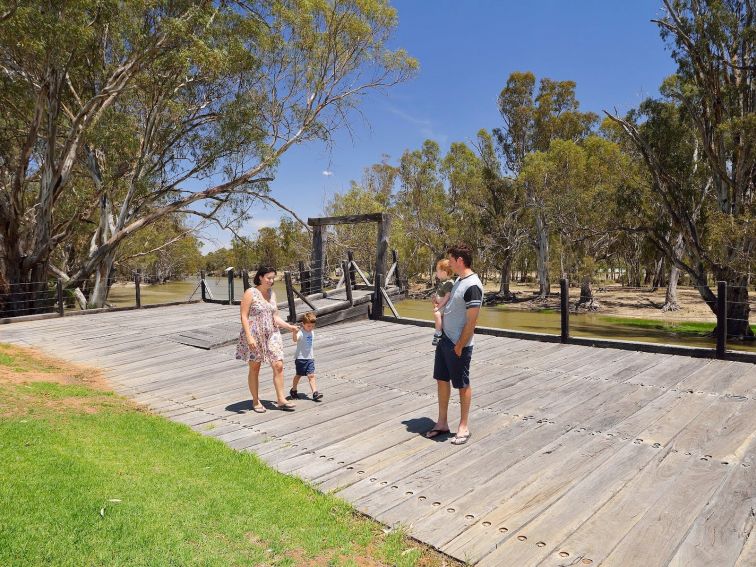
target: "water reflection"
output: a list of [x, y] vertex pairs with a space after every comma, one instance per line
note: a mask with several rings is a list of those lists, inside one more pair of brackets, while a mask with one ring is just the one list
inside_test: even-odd
[[[570, 335], [578, 337], [601, 338], [617, 340], [670, 344], [696, 347], [715, 348], [715, 340], [711, 337], [676, 332], [662, 329], [633, 327], [616, 322], [604, 315], [596, 314], [574, 314], [570, 313]], [[553, 311], [530, 311], [515, 309], [502, 305], [489, 307], [483, 307], [479, 317], [479, 325], [489, 327], [537, 333], [560, 335], [560, 313]], [[400, 316], [426, 320], [432, 320], [432, 309], [429, 301], [415, 300], [405, 300], [395, 304]], [[756, 352], [756, 345], [729, 344], [728, 348]]]

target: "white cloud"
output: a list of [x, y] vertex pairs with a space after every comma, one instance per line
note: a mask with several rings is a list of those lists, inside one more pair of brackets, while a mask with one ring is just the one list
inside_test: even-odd
[[322, 173], [323, 176], [332, 176], [333, 174], [333, 172], [329, 170], [324, 170]]
[[388, 104], [388, 110], [406, 121], [418, 127], [418, 133], [423, 137], [427, 139], [432, 139], [442, 144], [446, 144], [448, 137], [447, 135], [434, 130], [432, 121], [429, 119], [421, 118], [407, 113]]

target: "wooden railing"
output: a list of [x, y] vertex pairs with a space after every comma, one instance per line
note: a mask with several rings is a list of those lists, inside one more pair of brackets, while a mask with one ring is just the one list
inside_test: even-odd
[[[309, 270], [304, 270], [304, 265], [300, 261], [299, 270], [300, 290], [294, 284], [294, 276], [291, 271], [285, 271], [284, 276], [289, 314], [288, 321], [294, 323], [302, 317], [297, 312], [297, 299], [318, 315], [335, 312], [341, 309], [346, 309], [362, 303], [371, 302], [371, 317], [376, 318], [381, 317], [385, 303], [396, 318], [400, 317], [391, 298], [389, 291], [401, 290], [400, 271], [397, 252], [392, 249], [392, 258], [393, 262], [385, 276], [379, 273], [374, 274], [373, 282], [355, 260], [352, 251], [347, 251], [347, 259], [341, 262], [341, 275], [334, 289], [308, 294], [310, 278], [307, 277]], [[326, 307], [317, 307], [313, 302], [317, 299], [330, 297], [341, 292], [345, 292], [346, 300]], [[373, 293], [356, 299], [354, 294], [355, 290], [369, 290]], [[394, 282], [393, 288], [388, 283], [392, 278]], [[364, 283], [357, 283], [358, 276]]]

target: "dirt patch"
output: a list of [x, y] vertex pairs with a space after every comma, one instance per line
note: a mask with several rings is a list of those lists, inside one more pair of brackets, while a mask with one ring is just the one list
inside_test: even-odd
[[[672, 312], [662, 312], [661, 309], [665, 301], [666, 288], [659, 288], [654, 291], [648, 288], [643, 289], [625, 288], [618, 286], [605, 286], [595, 285], [594, 290], [594, 297], [602, 305], [597, 314], [610, 316], [655, 319], [662, 321], [670, 321], [679, 320], [705, 322], [715, 322], [716, 318], [710, 309], [704, 302], [697, 290], [683, 287], [678, 288], [678, 301], [680, 310]], [[537, 286], [525, 284], [512, 284], [509, 289], [516, 294], [517, 300], [503, 303], [510, 309], [515, 309], [536, 311], [544, 309], [560, 310], [559, 288], [552, 286], [555, 295], [543, 300], [530, 300], [538, 291]], [[580, 295], [579, 288], [570, 288], [570, 303], [573, 307]], [[752, 310], [756, 308], [756, 299], [752, 303]], [[487, 287], [487, 291], [494, 291], [497, 289]]]
[[35, 349], [8, 345], [0, 345], [0, 355], [5, 355], [9, 360], [4, 364], [0, 364], [0, 383], [22, 384], [36, 382], [51, 382], [63, 385], [79, 385], [98, 390], [111, 391], [112, 389], [104, 375], [99, 369], [70, 363], [53, 358]]
[[46, 415], [66, 413], [95, 414], [105, 407], [111, 408], [120, 403], [112, 396], [112, 389], [103, 374], [99, 369], [73, 364], [50, 357], [34, 349], [9, 345], [0, 345], [0, 417], [12, 418], [25, 416], [39, 412]]

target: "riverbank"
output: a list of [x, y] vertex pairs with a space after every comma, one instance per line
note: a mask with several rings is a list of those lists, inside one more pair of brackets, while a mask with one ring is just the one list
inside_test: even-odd
[[[594, 296], [601, 306], [595, 314], [607, 316], [673, 322], [702, 322], [713, 323], [717, 320], [710, 308], [706, 305], [696, 289], [687, 287], [678, 287], [678, 298], [679, 310], [663, 313], [661, 309], [665, 302], [665, 287], [654, 290], [647, 288], [628, 288], [617, 285], [595, 286]], [[559, 286], [552, 286], [553, 295], [544, 300], [533, 300], [538, 292], [538, 285], [530, 283], [511, 283], [510, 290], [515, 296], [514, 300], [498, 303], [510, 310], [539, 312], [560, 311]], [[580, 295], [580, 289], [573, 286], [570, 290], [570, 303], [573, 307]], [[494, 293], [498, 291], [498, 284], [493, 282], [485, 286], [486, 293]], [[752, 300], [752, 309], [756, 309], [756, 300]]]

